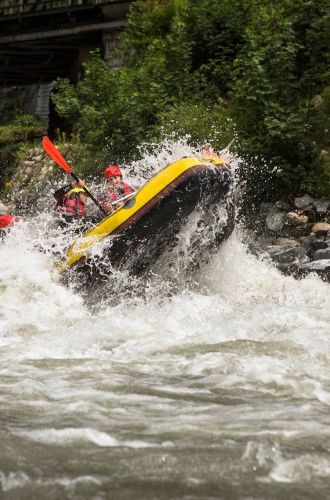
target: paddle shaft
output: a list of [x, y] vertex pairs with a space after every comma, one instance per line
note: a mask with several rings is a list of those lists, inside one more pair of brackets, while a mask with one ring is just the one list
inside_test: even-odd
[[120, 202], [121, 202], [128, 199], [129, 198], [134, 196], [137, 192], [136, 190], [135, 192], [129, 193], [130, 194], [123, 196], [125, 197], [119, 198], [119, 199], [112, 202], [111, 203], [113, 206], [119, 203]]

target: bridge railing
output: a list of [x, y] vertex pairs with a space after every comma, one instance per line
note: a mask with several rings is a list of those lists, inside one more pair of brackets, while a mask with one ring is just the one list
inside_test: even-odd
[[32, 14], [37, 14], [44, 11], [59, 9], [68, 9], [81, 6], [91, 6], [101, 4], [110, 4], [114, 2], [114, 0], [107, 1], [97, 0], [27, 0], [0, 0], [0, 16], [18, 16]]

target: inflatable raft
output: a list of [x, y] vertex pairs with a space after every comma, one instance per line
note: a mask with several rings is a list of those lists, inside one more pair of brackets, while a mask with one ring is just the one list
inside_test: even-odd
[[[167, 166], [150, 179], [124, 206], [105, 218], [97, 225], [75, 240], [68, 248], [65, 257], [59, 264], [59, 270], [66, 275], [71, 273], [105, 277], [114, 269], [126, 270], [133, 274], [138, 275], [150, 268], [164, 252], [175, 246], [177, 235], [197, 207], [206, 230], [209, 232], [207, 253], [231, 233], [234, 224], [230, 194], [232, 178], [230, 168], [217, 156], [202, 159], [195, 157], [183, 158]], [[226, 214], [220, 225], [216, 214], [219, 204], [225, 205]]]

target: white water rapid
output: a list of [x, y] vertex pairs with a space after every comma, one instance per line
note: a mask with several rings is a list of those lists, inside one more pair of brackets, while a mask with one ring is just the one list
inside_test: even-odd
[[[114, 305], [104, 297], [100, 309], [91, 309], [78, 292], [61, 285], [48, 254], [40, 252], [35, 244], [48, 220], [44, 213], [30, 221], [20, 221], [0, 246], [0, 498], [9, 499], [219, 499], [327, 499], [330, 491], [330, 429], [329, 425], [330, 385], [330, 304], [329, 285], [312, 276], [300, 281], [282, 275], [269, 264], [249, 254], [236, 231], [221, 247], [209, 264], [196, 273], [192, 284], [183, 285], [173, 294], [167, 294], [157, 282], [136, 281], [136, 294], [129, 300], [124, 298]], [[159, 154], [159, 163], [164, 165], [164, 158]]]

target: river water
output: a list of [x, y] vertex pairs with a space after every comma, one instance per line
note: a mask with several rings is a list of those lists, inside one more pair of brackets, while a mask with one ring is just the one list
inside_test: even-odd
[[0, 498], [9, 499], [236, 499], [329, 499], [330, 483], [329, 405], [330, 401], [330, 304], [329, 285], [312, 276], [300, 281], [280, 275], [270, 264], [250, 255], [236, 231], [222, 246], [212, 260], [195, 275], [192, 283], [178, 287], [174, 294], [164, 293], [156, 283], [136, 282], [136, 292], [132, 298], [106, 302], [106, 296], [99, 308], [91, 308], [78, 292], [61, 284], [48, 256], [36, 250], [30, 238], [31, 225], [21, 222], [0, 248]]

